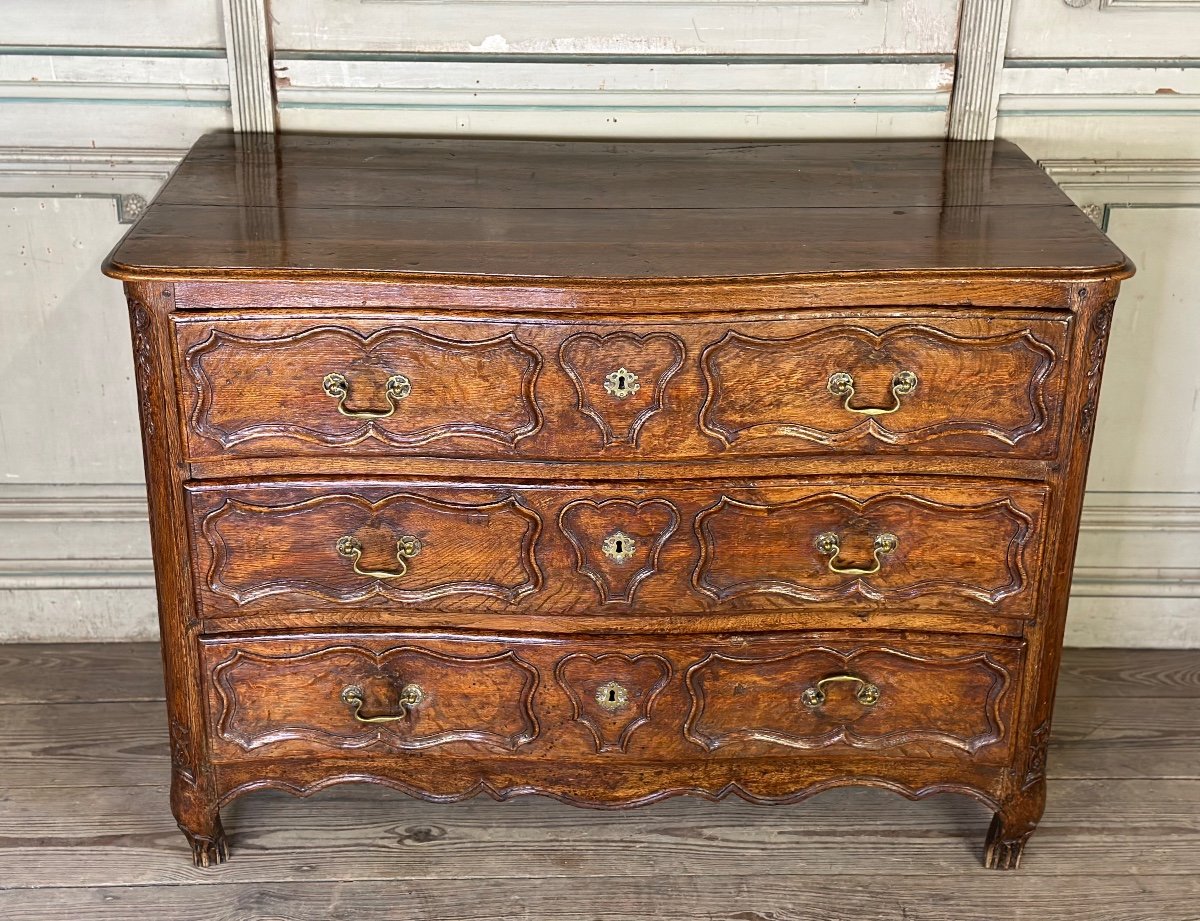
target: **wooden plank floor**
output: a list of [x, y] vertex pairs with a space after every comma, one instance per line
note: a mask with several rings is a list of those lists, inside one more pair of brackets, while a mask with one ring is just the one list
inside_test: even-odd
[[878, 790], [838, 790], [786, 808], [678, 799], [623, 813], [580, 810], [541, 799], [431, 806], [386, 790], [342, 787], [303, 802], [274, 792], [249, 796], [225, 811], [234, 860], [214, 870], [195, 870], [167, 807], [168, 761], [157, 646], [146, 644], [0, 646], [0, 919], [7, 921], [269, 921], [516, 921], [684, 921], [1002, 921], [1198, 921], [1200, 917], [1200, 651], [1068, 650], [1062, 676], [1051, 755], [1048, 811], [1018, 873], [985, 872], [978, 863], [989, 813], [966, 798], [942, 797], [915, 804]]

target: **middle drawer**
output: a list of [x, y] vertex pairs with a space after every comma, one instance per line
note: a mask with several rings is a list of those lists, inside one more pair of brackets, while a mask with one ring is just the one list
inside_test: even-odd
[[592, 616], [709, 614], [817, 609], [822, 606], [867, 611], [886, 609], [1008, 617], [1024, 617], [1035, 605], [1047, 487], [960, 480], [937, 481], [774, 482], [770, 485], [694, 483], [595, 484], [568, 486], [338, 482], [239, 486], [194, 484], [188, 487], [195, 581], [201, 615], [207, 619], [314, 611], [407, 611]]

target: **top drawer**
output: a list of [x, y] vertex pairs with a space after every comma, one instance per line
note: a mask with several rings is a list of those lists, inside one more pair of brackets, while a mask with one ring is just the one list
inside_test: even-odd
[[616, 323], [445, 321], [409, 317], [318, 315], [252, 319], [175, 318], [181, 395], [190, 458], [301, 455], [339, 456], [423, 454], [450, 457], [574, 460], [635, 458], [672, 460], [823, 453], [930, 453], [1045, 458], [1055, 455], [1065, 387], [1069, 318], [908, 312], [884, 316], [844, 313], [731, 323], [727, 320]]

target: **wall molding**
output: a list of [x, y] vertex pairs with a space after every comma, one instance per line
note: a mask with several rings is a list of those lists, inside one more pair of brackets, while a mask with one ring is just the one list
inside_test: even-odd
[[949, 116], [948, 136], [955, 140], [990, 140], [995, 137], [1000, 91], [1000, 75], [1003, 69], [1012, 0], [963, 0], [959, 37], [959, 58]]
[[186, 151], [174, 149], [118, 149], [19, 147], [0, 149], [0, 198], [108, 198], [114, 201], [118, 223], [128, 224], [136, 220], [179, 163]]
[[155, 585], [152, 560], [95, 559], [64, 560], [60, 559], [23, 559], [19, 560], [0, 560], [0, 591], [51, 590], [153, 589]]
[[93, 55], [52, 50], [48, 53], [0, 54], [0, 101], [8, 103], [109, 102], [228, 106], [229, 101], [228, 66], [224, 59], [208, 56], [196, 56], [128, 54], [124, 55]]
[[1043, 159], [1038, 163], [1062, 188], [1133, 189], [1141, 192], [1200, 188], [1200, 159], [1187, 158], [1133, 159], [1101, 158], [1078, 159]]
[[[143, 589], [154, 588], [152, 561], [149, 550], [149, 525], [145, 488], [139, 484], [108, 484], [99, 486], [56, 484], [0, 485], [0, 590]], [[4, 640], [4, 624], [0, 620], [0, 640]]]
[[558, 58], [493, 61], [484, 72], [471, 62], [437, 56], [382, 58], [280, 57], [276, 61], [287, 78], [279, 83], [279, 108], [378, 109], [401, 108], [472, 109], [657, 109], [682, 111], [700, 109], [906, 111], [944, 111], [949, 103], [953, 63], [936, 58], [886, 63], [840, 62], [770, 62], [722, 63], [622, 60], [602, 64]]
[[1071, 61], [1025, 62], [1018, 66], [1008, 66], [1002, 71], [998, 111], [1000, 116], [1060, 116], [1083, 115], [1110, 116], [1193, 116], [1200, 113], [1200, 69], [1184, 63], [1137, 62], [1135, 66], [1123, 66], [1115, 62], [1087, 62], [1086, 67]]
[[[1099, 0], [1098, 11], [1112, 10], [1160, 11], [1175, 10], [1183, 8], [1189, 8], [1200, 9], [1200, 0]], [[1091, 5], [1092, 0], [1062, 0], [1066, 6], [1077, 9], [1085, 8]]]
[[272, 56], [266, 0], [222, 0], [222, 5], [234, 130], [239, 132], [270, 133], [277, 129]]
[[[1071, 594], [1073, 598], [1200, 599], [1200, 568], [1193, 564], [1200, 559], [1200, 495], [1176, 495], [1163, 497], [1158, 494], [1124, 493], [1115, 496], [1090, 493], [1084, 507], [1080, 531], [1080, 559], [1074, 571]], [[1104, 548], [1139, 546], [1139, 554], [1149, 565], [1121, 565], [1099, 558]], [[1118, 549], [1113, 556], [1127, 561], [1131, 555]], [[1191, 639], [1200, 646], [1200, 629]]]
[[1043, 169], [1080, 207], [1101, 229], [1107, 229], [1109, 217], [1113, 208], [1180, 207], [1200, 206], [1200, 159], [1180, 158], [1158, 159], [1046, 159], [1039, 162]]
[[958, 4], [925, 0], [626, 0], [345, 0], [330, 4], [279, 3], [273, 33], [277, 48], [285, 52], [335, 52], [440, 53], [728, 55], [853, 54], [864, 50], [891, 55], [953, 53], [958, 23]]

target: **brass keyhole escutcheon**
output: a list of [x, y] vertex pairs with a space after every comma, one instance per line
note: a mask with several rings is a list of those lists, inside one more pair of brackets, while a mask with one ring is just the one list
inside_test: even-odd
[[633, 538], [621, 531], [617, 531], [605, 538], [602, 543], [601, 549], [605, 556], [619, 564], [626, 562], [635, 554], [636, 544]]
[[613, 680], [597, 688], [595, 697], [598, 703], [602, 708], [614, 712], [623, 708], [628, 702], [628, 692], [626, 688]]
[[638, 391], [640, 387], [638, 375], [621, 366], [607, 375], [604, 381], [604, 389], [611, 395], [619, 399], [625, 399]]

